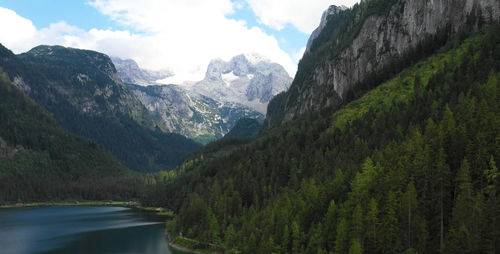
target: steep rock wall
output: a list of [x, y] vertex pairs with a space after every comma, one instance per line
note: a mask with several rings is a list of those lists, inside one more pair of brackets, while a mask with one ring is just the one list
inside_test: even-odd
[[[340, 55], [334, 59], [317, 63], [312, 73], [307, 73], [310, 77], [307, 84], [300, 84], [298, 96], [288, 96], [284, 110], [282, 124], [307, 113], [319, 111], [341, 101], [348, 90], [353, 88], [355, 84], [367, 78], [369, 74], [381, 69], [392, 59], [403, 56], [419, 44], [430, 39], [440, 31], [447, 31], [455, 34], [462, 30], [471, 20], [471, 16], [480, 17], [485, 23], [498, 22], [500, 18], [500, 1], [496, 0], [402, 0], [394, 4], [386, 16], [371, 16], [366, 19], [357, 37], [353, 40], [351, 45], [342, 51]], [[274, 116], [268, 115], [269, 120]]]

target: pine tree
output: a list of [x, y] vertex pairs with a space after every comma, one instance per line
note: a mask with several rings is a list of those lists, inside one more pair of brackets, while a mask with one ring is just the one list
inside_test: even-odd
[[415, 226], [416, 215], [418, 207], [418, 200], [416, 191], [413, 180], [407, 185], [406, 191], [403, 196], [403, 205], [406, 211], [403, 213], [406, 217], [405, 220], [407, 224], [407, 228], [406, 232], [407, 236], [407, 247], [412, 248], [414, 247], [413, 243]]
[[292, 224], [292, 253], [294, 254], [298, 254], [301, 252], [300, 243], [300, 231], [298, 223], [295, 220]]
[[379, 214], [378, 203], [373, 197], [368, 204], [366, 219], [367, 227], [366, 229], [367, 233], [368, 241], [366, 245], [367, 249], [374, 250], [376, 249], [377, 241], [378, 243], [378, 239], [377, 231], [380, 223], [379, 220]]
[[325, 216], [325, 229], [327, 245], [328, 249], [333, 249], [334, 247], [335, 234], [336, 230], [337, 216], [337, 207], [334, 200], [331, 200], [329, 207]]
[[448, 235], [447, 244], [443, 248], [444, 252], [450, 253], [467, 252], [470, 248], [471, 225], [473, 204], [472, 190], [472, 186], [470, 178], [470, 167], [467, 159], [464, 159], [456, 178], [456, 182], [458, 187], [458, 193], [453, 210], [452, 223]]
[[353, 212], [352, 218], [351, 229], [352, 229], [351, 236], [354, 238], [361, 240], [364, 230], [364, 226], [363, 219], [364, 219], [363, 215], [363, 211], [361, 206], [362, 205], [358, 203], [355, 208]]
[[449, 186], [448, 178], [450, 174], [448, 165], [446, 162], [446, 157], [445, 150], [441, 147], [439, 150], [436, 160], [436, 165], [435, 167], [439, 189], [438, 195], [439, 203], [439, 219], [440, 227], [439, 225], [440, 231], [439, 235], [440, 243], [440, 249], [444, 248], [444, 242], [445, 220], [446, 208], [445, 206], [448, 199], [448, 194], [447, 190]]
[[339, 222], [338, 222], [336, 235], [335, 246], [335, 253], [346, 253], [347, 251], [348, 232], [348, 228], [346, 219], [344, 218], [340, 218]]
[[362, 254], [363, 252], [362, 246], [358, 240], [357, 239], [353, 239], [351, 242], [351, 244], [349, 250], [349, 254]]
[[387, 199], [383, 208], [383, 214], [381, 222], [381, 226], [383, 230], [381, 230], [381, 241], [384, 254], [385, 253], [392, 253], [396, 251], [399, 247], [399, 238], [400, 234], [398, 226], [397, 210], [398, 206], [398, 202], [395, 194], [392, 190], [387, 195]]

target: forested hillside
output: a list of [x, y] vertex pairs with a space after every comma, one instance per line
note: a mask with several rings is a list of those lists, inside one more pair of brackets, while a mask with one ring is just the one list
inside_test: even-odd
[[199, 148], [199, 144], [180, 135], [168, 132], [162, 125], [155, 122], [150, 114], [129, 88], [122, 83], [109, 57], [98, 52], [68, 48], [57, 46], [39, 46], [26, 53], [17, 56], [4, 47], [0, 45], [0, 65], [9, 75], [15, 85], [49, 111], [64, 129], [74, 134], [88, 138], [105, 147], [128, 167], [137, 171], [146, 172], [171, 169], [182, 163], [183, 157]]
[[497, 164], [500, 159], [500, 26], [494, 25], [474, 35], [470, 33], [451, 40], [435, 54], [405, 70], [339, 110], [329, 109], [294, 122], [289, 128], [275, 130], [249, 144], [218, 152], [210, 151], [193, 159], [177, 169], [177, 174], [151, 190], [143, 202], [173, 208], [179, 216], [168, 225], [172, 233], [199, 240], [206, 246], [210, 243], [228, 252], [259, 253], [437, 253], [497, 253], [500, 247], [500, 175]]
[[138, 191], [142, 189], [142, 180], [134, 173], [128, 169], [110, 153], [101, 146], [90, 140], [81, 138], [65, 132], [56, 121], [46, 110], [32, 100], [11, 83], [7, 75], [0, 69], [0, 204], [18, 202], [68, 200], [125, 199], [138, 197]]
[[241, 118], [226, 136], [227, 137], [237, 137], [252, 138], [257, 136], [258, 135], [261, 128], [262, 127], [258, 120], [249, 118]]

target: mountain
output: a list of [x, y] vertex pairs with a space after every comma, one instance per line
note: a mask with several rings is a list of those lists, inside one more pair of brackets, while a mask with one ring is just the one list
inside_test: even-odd
[[67, 133], [46, 110], [31, 99], [11, 83], [8, 77], [4, 72], [0, 70], [0, 204], [19, 202], [40, 201], [49, 201], [70, 199], [85, 200], [121, 199], [136, 198], [142, 184], [136, 176], [108, 151], [91, 140], [86, 139]]
[[307, 46], [305, 51], [305, 55], [306, 54], [310, 53], [311, 48], [314, 41], [320, 34], [322, 31], [326, 26], [329, 19], [334, 15], [340, 13], [340, 12], [349, 9], [345, 6], [339, 6], [331, 5], [328, 9], [323, 12], [320, 22], [320, 24], [311, 34], [310, 38], [308, 39]]
[[135, 61], [131, 59], [122, 59], [115, 57], [110, 57], [115, 67], [123, 82], [128, 83], [140, 85], [148, 85], [155, 84], [159, 80], [164, 79], [173, 75], [170, 71], [166, 70], [162, 71], [152, 71], [141, 69]]
[[[140, 69], [133, 60], [124, 60], [113, 58], [117, 71], [137, 97], [153, 116], [155, 120], [161, 123], [171, 131], [185, 136], [204, 144], [220, 138], [227, 134], [234, 126], [239, 119], [247, 117], [263, 120], [266, 106], [268, 102], [274, 95], [287, 89], [291, 81], [286, 71], [280, 65], [273, 63], [261, 56], [255, 55], [240, 55], [235, 57], [229, 62], [218, 60], [212, 61], [208, 67], [205, 79], [191, 86], [160, 85], [154, 84], [152, 79], [145, 78], [145, 71]], [[136, 85], [150, 85], [146, 87]]]
[[231, 130], [225, 137], [235, 137], [252, 138], [256, 137], [259, 133], [260, 130], [262, 126], [260, 122], [258, 120], [250, 118], [241, 118]]
[[154, 85], [145, 87], [136, 85], [129, 84], [130, 88], [138, 98], [152, 114], [155, 120], [161, 123], [174, 133], [178, 133], [201, 143], [205, 144], [220, 138], [227, 134], [240, 118], [247, 117], [251, 117], [263, 121], [265, 116], [247, 107], [236, 103], [224, 102], [220, 102], [194, 92], [175, 85]]
[[228, 63], [219, 59], [211, 61], [207, 69], [205, 79], [196, 83], [189, 89], [196, 92], [218, 101], [237, 103], [247, 106], [265, 115], [268, 102], [276, 95], [281, 92], [287, 90], [292, 80], [282, 66], [276, 63], [272, 63], [268, 59], [256, 54], [250, 55], [240, 55], [233, 57]]
[[[271, 128], [313, 112], [318, 112], [329, 107], [337, 107], [350, 101], [367, 90], [414, 63], [403, 60], [412, 59], [416, 56], [425, 57], [443, 45], [450, 37], [471, 29], [473, 30], [485, 23], [489, 23], [500, 20], [500, 9], [498, 1], [490, 0], [483, 1], [475, 0], [444, 0], [424, 1], [372, 0], [362, 2], [351, 9], [341, 11], [339, 8], [331, 7], [335, 11], [327, 17], [327, 23], [310, 45], [308, 51], [299, 64], [298, 71], [290, 89], [275, 102], [267, 117], [266, 127]], [[382, 73], [389, 74], [384, 77]]]
[[12, 77], [13, 83], [52, 113], [56, 119], [67, 131], [93, 140], [107, 148], [130, 168], [139, 171], [152, 171], [172, 168], [179, 164], [184, 156], [197, 149], [199, 145], [179, 135], [165, 132], [166, 128], [155, 122], [149, 112], [129, 89], [123, 83], [108, 56], [97, 52], [67, 48], [56, 46], [40, 46], [18, 56], [0, 46], [0, 66]]
[[[175, 171], [177, 176], [171, 182], [157, 185], [142, 201], [169, 207], [179, 215], [167, 224], [170, 235], [175, 243], [208, 248], [207, 252], [240, 253], [496, 253], [500, 242], [500, 185], [498, 167], [500, 150], [500, 23], [490, 18], [498, 14], [498, 1], [365, 0], [352, 8], [333, 15], [299, 65], [299, 70], [289, 91], [276, 96], [269, 105], [267, 123], [277, 124], [257, 138], [250, 141], [222, 140], [209, 145], [213, 149], [203, 149]], [[380, 36], [391, 34], [396, 28], [413, 27], [411, 31], [426, 31], [435, 20], [458, 29], [450, 31], [435, 30], [428, 35], [433, 39], [407, 54], [402, 54], [390, 68], [371, 66], [377, 70], [368, 83], [341, 83], [352, 92], [343, 93], [334, 86], [319, 87], [311, 77], [317, 75], [329, 81], [336, 75], [354, 77], [368, 70], [349, 54], [338, 55], [347, 48], [358, 48], [358, 36], [365, 38], [368, 46], [358, 52], [359, 56], [376, 55], [378, 46], [367, 47]], [[387, 49], [407, 48], [421, 38], [400, 45], [399, 39], [387, 37]], [[333, 71], [344, 68], [345, 72], [315, 73], [322, 68]], [[308, 109], [292, 115], [293, 109]], [[461, 14], [464, 9], [471, 10], [465, 17]], [[365, 25], [373, 29], [359, 31]], [[282, 119], [269, 119], [281, 115]]]

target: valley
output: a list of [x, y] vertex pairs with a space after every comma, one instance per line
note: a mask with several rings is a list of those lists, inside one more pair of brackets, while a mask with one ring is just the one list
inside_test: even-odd
[[[294, 5], [266, 17], [273, 5], [259, 9], [253, 1], [228, 2], [228, 6], [210, 27], [199, 30], [189, 22], [178, 26], [200, 32], [199, 48], [210, 47], [205, 53], [191, 46], [188, 34], [167, 36], [155, 20], [161, 20], [150, 7], [161, 9], [156, 1], [132, 10], [120, 0], [102, 0], [86, 4], [130, 32], [90, 30], [82, 45], [77, 43], [83, 30], [56, 27], [77, 31], [63, 38], [76, 43], [59, 46], [38, 45], [24, 52], [14, 51], [0, 43], [0, 237], [0, 242], [10, 253], [175, 253], [179, 250], [211, 253], [497, 253], [500, 245], [500, 52], [500, 2], [493, 0], [363, 0], [340, 6], [329, 4], [314, 18], [320, 22], [316, 29], [307, 28], [308, 41], [303, 39], [300, 50], [292, 50], [298, 69], [290, 68], [289, 41], [305, 21], [279, 21]], [[244, 42], [225, 44], [229, 37], [213, 43], [225, 21], [229, 31], [243, 25], [254, 36], [266, 35], [252, 44], [266, 49], [251, 53]], [[124, 207], [130, 202], [169, 216], [159, 217]], [[90, 39], [94, 34], [119, 36], [104, 42]], [[243, 12], [254, 13], [253, 21], [234, 19]], [[33, 232], [50, 232], [46, 234], [22, 234], [23, 224]], [[207, 8], [195, 14], [210, 21]], [[318, 3], [301, 4], [300, 13]], [[123, 38], [136, 41], [121, 48]], [[161, 47], [149, 45], [154, 35]], [[137, 48], [138, 41], [150, 47]], [[64, 204], [94, 205], [73, 207]], [[30, 243], [22, 250], [19, 243]], [[104, 46], [114, 42], [112, 50]], [[168, 44], [178, 39], [182, 44]], [[274, 44], [280, 50], [271, 52]]]

